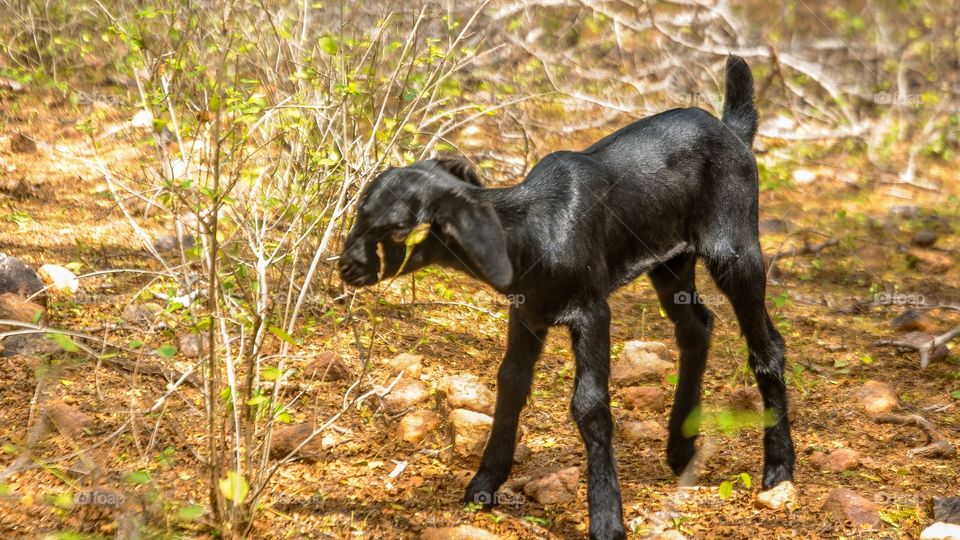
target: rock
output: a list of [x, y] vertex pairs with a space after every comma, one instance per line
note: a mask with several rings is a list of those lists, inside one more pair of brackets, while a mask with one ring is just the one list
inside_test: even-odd
[[797, 500], [797, 490], [793, 483], [789, 481], [784, 481], [771, 488], [757, 494], [756, 502], [759, 506], [774, 510], [780, 510], [786, 508], [791, 509], [796, 506]]
[[[286, 457], [308, 438], [316, 428], [314, 423], [307, 422], [299, 424], [278, 427], [273, 430], [270, 443], [270, 459], [282, 459]], [[323, 448], [322, 438], [319, 435], [315, 436], [296, 453], [294, 457], [309, 461], [315, 461], [319, 458]]]
[[317, 356], [305, 369], [305, 376], [311, 380], [323, 382], [328, 381], [338, 381], [351, 379], [353, 375], [350, 368], [339, 355], [331, 351], [322, 351]]
[[416, 410], [405, 415], [401, 420], [398, 427], [398, 438], [402, 441], [410, 443], [415, 445], [421, 443], [432, 431], [436, 429], [440, 422], [440, 418], [435, 412], [428, 410]]
[[381, 400], [385, 411], [393, 414], [401, 412], [422, 402], [430, 396], [427, 387], [419, 381], [401, 379], [385, 396], [380, 392], [385, 392], [387, 388], [378, 388], [378, 394], [381, 395]]
[[88, 415], [71, 406], [61, 402], [56, 402], [47, 406], [46, 411], [46, 417], [55, 428], [63, 435], [71, 439], [76, 439], [82, 436], [89, 431], [93, 424], [93, 419]]
[[467, 409], [488, 414], [493, 414], [496, 399], [495, 394], [484, 385], [477, 376], [470, 374], [461, 374], [444, 377], [438, 382], [437, 389], [438, 395], [445, 396], [447, 402], [451, 408]]
[[15, 133], [10, 140], [10, 150], [14, 153], [27, 153], [31, 154], [37, 152], [37, 144], [33, 139], [21, 133]]
[[917, 248], [909, 251], [910, 262], [911, 266], [922, 273], [931, 274], [941, 274], [949, 270], [953, 263], [951, 257], [947, 254], [942, 252], [929, 249], [923, 249]]
[[759, 414], [763, 413], [764, 407], [761, 393], [756, 386], [745, 386], [734, 389], [728, 400], [728, 404], [730, 408], [736, 411], [742, 411], [755, 412]]
[[23, 356], [44, 356], [56, 354], [62, 352], [62, 348], [54, 342], [39, 334], [20, 334], [5, 337], [2, 341], [3, 347], [2, 357]]
[[665, 391], [659, 387], [645, 386], [632, 386], [624, 389], [622, 395], [623, 404], [627, 409], [646, 410], [657, 412], [663, 412], [667, 406], [667, 396]]
[[633, 421], [625, 423], [621, 430], [621, 435], [624, 440], [629, 442], [652, 441], [659, 441], [666, 440], [668, 436], [667, 430], [655, 420], [644, 420], [642, 421]]
[[529, 456], [531, 452], [530, 448], [526, 444], [520, 443], [515, 448], [514, 457], [513, 459], [514, 463], [521, 463], [525, 461]]
[[666, 346], [659, 342], [651, 342], [631, 341], [626, 343], [620, 358], [613, 366], [610, 377], [614, 384], [621, 386], [632, 386], [640, 383], [661, 382], [673, 368], [673, 364], [670, 360], [669, 353]]
[[121, 318], [130, 324], [147, 326], [153, 323], [159, 314], [163, 312], [163, 307], [155, 303], [150, 302], [142, 304], [130, 304], [125, 307], [121, 314]]
[[822, 507], [822, 511], [833, 515], [843, 521], [851, 523], [856, 526], [863, 526], [876, 527], [880, 522], [878, 508], [875, 503], [848, 489], [839, 488], [831, 491]]
[[927, 230], [920, 230], [915, 233], [911, 239], [911, 243], [916, 246], [928, 248], [933, 246], [937, 241], [939, 237], [935, 231]]
[[920, 330], [925, 326], [924, 321], [924, 312], [918, 309], [912, 308], [904, 311], [890, 322], [890, 325], [893, 330], [899, 332], [904, 332]]
[[658, 534], [654, 538], [654, 540], [688, 540], [688, 538], [679, 531], [675, 529], [669, 529]]
[[408, 377], [416, 379], [421, 376], [423, 368], [422, 362], [423, 356], [414, 354], [402, 353], [391, 359], [387, 363], [394, 374], [405, 373]]
[[463, 525], [455, 527], [450, 527], [438, 528], [432, 527], [424, 529], [421, 533], [420, 540], [499, 540], [500, 537], [495, 534], [480, 528], [468, 525]]
[[889, 208], [888, 213], [889, 216], [901, 219], [913, 219], [919, 217], [923, 211], [920, 207], [913, 205], [896, 205]]
[[4, 255], [0, 255], [0, 293], [13, 293], [26, 298], [40, 292], [44, 286], [40, 276], [31, 268], [17, 258]]
[[492, 427], [493, 418], [485, 414], [464, 409], [455, 409], [449, 414], [448, 431], [448, 442], [454, 455], [459, 457], [468, 458], [480, 457]]
[[780, 234], [787, 233], [794, 229], [794, 226], [789, 222], [783, 219], [766, 219], [759, 222], [759, 228], [760, 234]]
[[44, 264], [37, 272], [42, 281], [48, 286], [48, 290], [59, 293], [68, 293], [72, 294], [78, 291], [80, 285], [76, 275], [68, 269], [62, 266], [51, 264]]
[[807, 169], [799, 168], [794, 170], [791, 176], [794, 183], [798, 185], [805, 185], [813, 183], [817, 178], [817, 174], [813, 171]]
[[575, 467], [568, 467], [558, 470], [550, 471], [524, 484], [524, 494], [532, 498], [541, 504], [562, 504], [575, 501], [579, 479], [579, 469]]
[[841, 448], [833, 451], [828, 454], [824, 454], [820, 451], [810, 456], [810, 462], [822, 470], [832, 472], [841, 472], [855, 468], [860, 465], [860, 454], [854, 450], [846, 448]]
[[[0, 319], [5, 319], [18, 321], [26, 323], [41, 322], [45, 313], [43, 306], [31, 301], [25, 299], [19, 295], [12, 293], [2, 293], [0, 296]], [[7, 331], [12, 328], [0, 324], [0, 331]]]
[[922, 531], [919, 540], [960, 540], [960, 525], [949, 523], [943, 523], [939, 522], [931, 525]]
[[203, 354], [207, 352], [207, 337], [192, 333], [188, 334], [183, 334], [178, 337], [178, 351], [187, 358], [199, 358]]
[[933, 497], [933, 516], [935, 521], [956, 524], [960, 524], [960, 497], [954, 496], [946, 496], [942, 497]]
[[[177, 251], [180, 249], [181, 245], [180, 239], [175, 235], [165, 235], [157, 238], [154, 242], [154, 248], [159, 252], [166, 252]], [[194, 247], [195, 243], [195, 240], [193, 236], [189, 234], [185, 234], [182, 238], [182, 246], [185, 250]]]
[[866, 382], [857, 393], [856, 396], [860, 403], [860, 407], [865, 411], [872, 414], [882, 414], [890, 412], [896, 409], [899, 405], [897, 395], [890, 386], [882, 382], [870, 380]]

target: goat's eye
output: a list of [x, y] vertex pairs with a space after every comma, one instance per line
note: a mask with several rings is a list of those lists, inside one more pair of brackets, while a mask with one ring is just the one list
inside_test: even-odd
[[396, 243], [404, 243], [409, 233], [409, 228], [405, 227], [401, 227], [392, 231], [389, 236], [390, 240]]

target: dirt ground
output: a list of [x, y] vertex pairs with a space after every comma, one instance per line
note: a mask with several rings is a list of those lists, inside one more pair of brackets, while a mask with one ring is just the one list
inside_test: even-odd
[[[689, 538], [916, 538], [931, 519], [930, 499], [960, 491], [957, 461], [909, 457], [908, 451], [927, 442], [919, 429], [877, 423], [857, 406], [856, 392], [867, 379], [889, 383], [897, 392], [903, 410], [929, 418], [952, 442], [960, 444], [960, 360], [955, 353], [921, 371], [917, 355], [877, 344], [896, 335], [889, 324], [905, 305], [870, 305], [882, 292], [921, 296], [926, 303], [960, 303], [957, 202], [960, 175], [954, 164], [925, 163], [925, 175], [942, 186], [938, 191], [890, 184], [888, 174], [868, 173], [864, 157], [835, 150], [795, 163], [787, 147], [769, 143], [759, 158], [767, 179], [802, 166], [816, 175], [814, 182], [772, 181], [761, 192], [761, 220], [783, 219], [787, 231], [765, 233], [761, 239], [767, 254], [837, 238], [839, 243], [816, 254], [782, 258], [770, 280], [768, 306], [788, 343], [788, 384], [793, 400], [799, 503], [794, 510], [778, 512], [756, 507], [762, 452], [760, 428], [707, 432], [700, 442], [714, 447], [695, 489], [680, 490], [665, 461], [665, 442], [633, 443], [615, 440], [626, 519], [636, 539], [663, 528], [677, 528]], [[188, 503], [205, 504], [207, 490], [201, 460], [205, 428], [200, 392], [186, 388], [158, 414], [132, 416], [129, 410], [148, 405], [165, 391], [163, 379], [111, 369], [71, 354], [49, 366], [27, 357], [4, 357], [0, 381], [0, 470], [15, 462], [25, 441], [36, 395], [38, 370], [54, 369], [52, 395], [92, 416], [95, 422], [79, 443], [51, 432], [35, 450], [31, 468], [4, 480], [0, 500], [0, 537], [113, 536], [145, 508], [141, 525], [149, 537], [210, 537], [203, 519], [188, 523], [159, 518]], [[566, 330], [553, 329], [538, 367], [533, 394], [521, 418], [529, 454], [514, 469], [512, 479], [523, 479], [549, 467], [578, 466], [582, 475], [575, 503], [544, 506], [529, 499], [488, 512], [467, 511], [460, 501], [473, 464], [440, 460], [443, 428], [416, 448], [397, 440], [398, 417], [382, 413], [373, 399], [339, 419], [320, 460], [283, 466], [254, 525], [256, 538], [414, 538], [426, 527], [471, 524], [509, 538], [586, 537], [587, 524], [584, 451], [569, 413], [573, 367]], [[10, 95], [0, 110], [0, 250], [32, 264], [81, 262], [80, 273], [113, 268], [155, 269], [155, 264], [124, 220], [92, 158], [135, 171], [138, 152], [119, 137], [100, 141], [98, 151], [76, 127], [76, 109], [46, 96]], [[382, 345], [375, 347], [372, 376], [385, 384], [391, 377], [383, 361], [403, 351], [423, 355], [423, 381], [432, 388], [443, 374], [473, 373], [492, 389], [506, 334], [505, 305], [493, 305], [481, 284], [436, 268], [420, 273], [416, 305], [411, 305], [410, 280], [397, 280], [375, 309]], [[118, 273], [85, 280], [77, 297], [50, 299], [49, 323], [120, 341], [142, 340], [151, 348], [175, 339], [177, 328], [137, 328], [118, 324], [120, 313], [154, 277]], [[703, 394], [706, 411], [722, 411], [735, 389], [752, 383], [733, 311], [701, 271], [700, 289], [717, 318]], [[628, 340], [661, 341], [677, 356], [671, 325], [660, 312], [650, 283], [643, 278], [612, 297], [614, 358]], [[842, 486], [878, 503], [883, 522], [873, 529], [855, 529], [820, 511], [827, 494]], [[343, 305], [311, 306], [317, 332], [299, 351], [303, 363], [319, 351], [332, 350], [356, 367], [351, 331], [321, 316], [326, 310], [343, 311]], [[59, 504], [58, 495], [78, 492], [94, 482], [123, 492], [129, 504], [113, 513]], [[294, 422], [324, 417], [338, 409], [345, 383], [318, 383], [292, 411]], [[843, 473], [823, 472], [809, 461], [813, 453], [843, 447], [858, 451], [861, 465]], [[930, 309], [923, 322], [930, 333], [940, 333], [960, 323], [960, 313]], [[626, 410], [615, 388], [613, 410], [616, 423], [652, 418], [664, 424], [668, 414]], [[36, 154], [11, 153], [10, 139], [20, 131], [38, 141]], [[936, 230], [938, 243], [921, 254], [909, 242], [917, 230]], [[163, 221], [133, 203], [149, 233], [166, 234]], [[731, 495], [722, 498], [718, 487], [743, 473], [755, 479], [749, 488], [738, 480]], [[91, 480], [79, 453], [101, 464], [106, 476]], [[149, 471], [149, 483], [130, 479], [130, 471]], [[407, 466], [397, 478], [388, 477], [400, 461]], [[376, 292], [363, 291], [359, 301], [369, 300]], [[934, 256], [947, 264], [929, 265]], [[671, 392], [670, 377], [660, 384]]]

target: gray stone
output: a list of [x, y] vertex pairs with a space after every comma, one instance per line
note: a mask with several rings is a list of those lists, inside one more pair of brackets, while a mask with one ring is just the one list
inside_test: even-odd
[[13, 293], [25, 297], [31, 296], [42, 290], [44, 286], [38, 274], [31, 268], [17, 258], [0, 254], [0, 293]]
[[933, 497], [933, 516], [936, 521], [956, 524], [960, 525], [960, 497], [954, 496]]

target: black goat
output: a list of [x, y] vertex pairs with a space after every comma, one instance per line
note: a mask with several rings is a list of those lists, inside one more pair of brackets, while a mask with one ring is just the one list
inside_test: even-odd
[[[590, 537], [624, 538], [620, 492], [611, 441], [613, 426], [609, 404], [610, 293], [644, 273], [649, 275], [663, 308], [673, 322], [680, 351], [679, 378], [669, 424], [668, 463], [678, 475], [695, 456], [694, 438], [683, 436], [682, 423], [698, 405], [712, 325], [712, 313], [696, 300], [695, 260], [702, 257], [714, 280], [731, 303], [749, 347], [749, 363], [756, 376], [765, 407], [775, 417], [764, 433], [764, 488], [792, 479], [795, 456], [787, 418], [787, 401], [784, 380], [784, 340], [772, 324], [765, 307], [765, 275], [758, 235], [758, 177], [751, 146], [758, 126], [751, 71], [742, 58], [728, 58], [723, 121], [698, 108], [672, 110], [632, 123], [581, 152], [555, 152], [538, 163], [523, 182], [510, 188], [484, 189], [473, 171], [460, 160], [432, 160], [382, 172], [361, 197], [355, 225], [348, 236], [339, 262], [341, 275], [347, 283], [358, 287], [435, 263], [467, 271], [503, 293], [524, 297], [524, 303], [511, 306], [506, 353], [498, 372], [495, 421], [478, 471], [466, 490], [466, 501], [489, 502], [511, 471], [519, 415], [530, 391], [534, 367], [550, 326], [565, 324], [570, 330], [577, 369], [571, 409], [587, 451]], [[405, 235], [420, 223], [430, 223], [430, 233], [405, 262]]]

